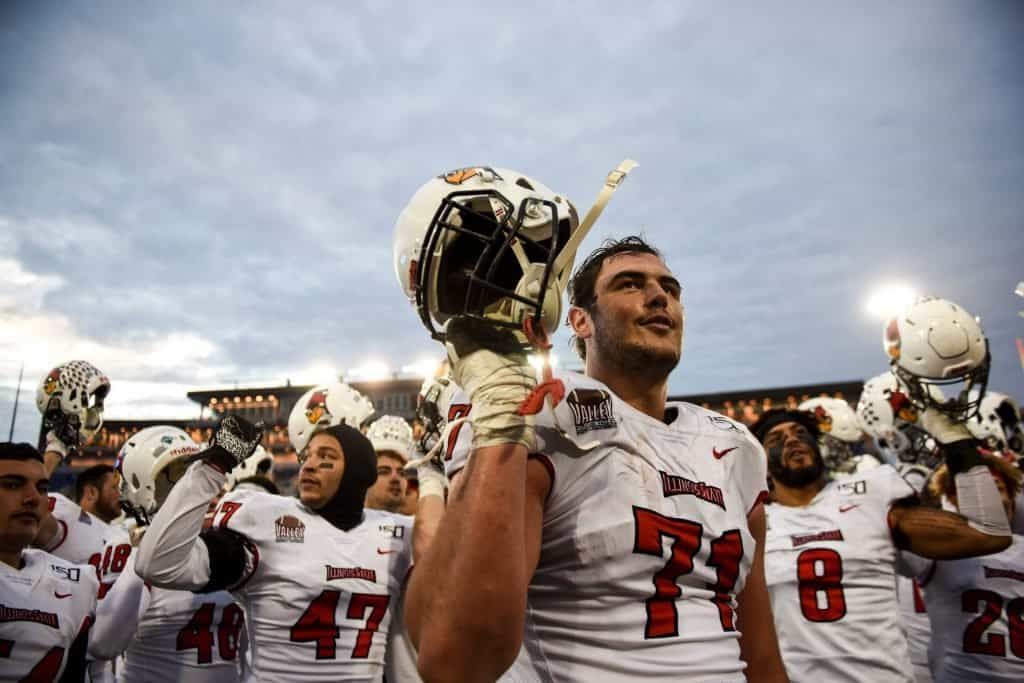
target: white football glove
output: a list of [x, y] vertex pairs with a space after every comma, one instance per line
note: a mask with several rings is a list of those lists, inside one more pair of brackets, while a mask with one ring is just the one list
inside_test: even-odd
[[519, 415], [519, 408], [537, 385], [536, 372], [529, 363], [523, 344], [513, 332], [476, 319], [460, 316], [449, 321], [446, 330], [446, 346], [452, 368], [451, 377], [468, 395], [473, 407], [473, 449], [494, 445], [519, 443], [531, 449], [534, 435], [532, 416]]
[[946, 414], [933, 408], [928, 408], [920, 413], [919, 420], [922, 427], [941, 444], [948, 444], [967, 439], [974, 439], [965, 423], [957, 422]]
[[47, 432], [46, 437], [46, 443], [44, 452], [53, 452], [59, 454], [62, 460], [66, 460], [71, 449], [57, 436], [53, 430]]

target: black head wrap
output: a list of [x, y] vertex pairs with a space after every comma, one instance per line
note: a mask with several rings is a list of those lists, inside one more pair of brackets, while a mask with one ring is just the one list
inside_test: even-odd
[[785, 468], [782, 462], [783, 446], [780, 445], [767, 450], [769, 475], [775, 480], [787, 486], [802, 487], [825, 476], [825, 466], [818, 443], [818, 439], [821, 433], [817, 420], [812, 413], [806, 411], [779, 408], [766, 411], [749, 429], [762, 445], [770, 430], [777, 426], [791, 421], [804, 427], [810, 433], [810, 439], [807, 444], [815, 455], [815, 466], [802, 472], [794, 472]]
[[342, 449], [344, 460], [344, 471], [337, 492], [327, 503], [315, 511], [335, 526], [344, 530], [350, 530], [362, 521], [366, 492], [377, 480], [377, 458], [372, 444], [359, 430], [344, 424], [340, 424], [320, 430], [337, 440]]

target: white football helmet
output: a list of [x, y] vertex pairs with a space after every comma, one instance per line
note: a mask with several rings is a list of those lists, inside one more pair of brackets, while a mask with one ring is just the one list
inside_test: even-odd
[[152, 426], [139, 431], [126, 440], [117, 457], [116, 467], [121, 476], [121, 492], [122, 502], [141, 524], [148, 524], [150, 516], [155, 513], [176, 481], [186, 469], [185, 458], [200, 452], [200, 448], [184, 430], [169, 426]]
[[444, 341], [444, 325], [453, 316], [463, 314], [519, 330], [527, 317], [551, 334], [560, 322], [563, 289], [572, 265], [572, 258], [555, 268], [556, 259], [580, 223], [573, 203], [534, 179], [513, 170], [480, 166], [457, 169], [432, 179], [419, 188], [397, 219], [394, 231], [394, 268], [403, 290], [416, 307], [423, 322], [434, 339]]
[[[894, 371], [908, 389], [908, 397], [920, 408], [934, 408], [947, 414], [954, 420], [963, 421], [977, 412], [987, 384], [990, 362], [987, 339], [977, 320], [952, 301], [931, 297], [922, 297], [901, 314], [891, 319], [885, 327], [883, 341]], [[956, 389], [956, 396], [946, 401], [934, 390], [944, 386]]]
[[855, 453], [851, 445], [860, 443], [862, 431], [856, 414], [845, 400], [831, 397], [817, 397], [802, 402], [797, 409], [813, 414], [818, 423], [820, 434], [818, 439], [822, 457], [828, 469], [833, 472], [846, 473], [853, 471]]
[[297, 453], [302, 453], [312, 436], [321, 429], [344, 423], [357, 429], [361, 429], [374, 413], [373, 403], [346, 383], [336, 382], [331, 384], [319, 385], [309, 390], [296, 402], [289, 416], [288, 428], [289, 438]]
[[241, 463], [232, 469], [227, 475], [225, 485], [225, 491], [232, 491], [239, 482], [258, 475], [267, 475], [273, 464], [273, 456], [260, 444], [252, 454]]
[[36, 405], [43, 417], [44, 430], [54, 430], [58, 438], [69, 447], [75, 447], [93, 437], [103, 424], [103, 403], [110, 390], [110, 381], [102, 372], [88, 362], [77, 360], [58, 365], [42, 378], [36, 393]]
[[[888, 462], [894, 465], [901, 463], [918, 463], [930, 469], [936, 467], [941, 460], [937, 442], [918, 424], [919, 416], [918, 408], [909, 400], [906, 387], [890, 370], [865, 382], [857, 408], [857, 415], [863, 429], [873, 440], [878, 450]], [[932, 388], [933, 394], [941, 398], [941, 392], [936, 388]]]
[[987, 392], [980, 403], [979, 413], [967, 420], [967, 427], [975, 437], [997, 450], [1008, 449], [1018, 454], [1024, 452], [1024, 430], [1018, 405], [1013, 398], [998, 392]]
[[408, 461], [411, 456], [413, 445], [413, 430], [406, 420], [400, 417], [391, 415], [384, 415], [372, 422], [367, 430], [366, 435], [373, 445], [375, 451], [390, 451], [399, 454], [403, 460]]

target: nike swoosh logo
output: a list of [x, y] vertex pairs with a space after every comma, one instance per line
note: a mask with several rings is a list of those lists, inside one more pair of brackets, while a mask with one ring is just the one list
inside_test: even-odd
[[70, 597], [73, 594], [69, 593], [65, 594], [61, 594], [55, 591], [54, 596], [59, 599], [62, 599]]
[[839, 511], [840, 513], [844, 513], [854, 509], [860, 507], [860, 504], [854, 504], [852, 505], [844, 506], [840, 506]]
[[378, 547], [377, 552], [377, 553], [383, 555], [388, 554], [392, 554], [398, 552], [397, 550], [386, 550], [379, 548]]
[[716, 459], [720, 459], [730, 452], [736, 449], [738, 447], [731, 447], [720, 451], [714, 447], [712, 449], [713, 457]]

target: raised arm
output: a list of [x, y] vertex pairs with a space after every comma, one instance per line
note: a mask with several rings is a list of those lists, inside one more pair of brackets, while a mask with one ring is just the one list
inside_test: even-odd
[[89, 654], [93, 659], [104, 660], [112, 660], [127, 649], [135, 635], [139, 622], [149, 605], [150, 594], [143, 581], [134, 570], [134, 561], [137, 554], [137, 549], [132, 554], [124, 570], [117, 579], [103, 600], [98, 602], [95, 621], [89, 641]]
[[956, 501], [961, 514], [920, 506], [915, 496], [894, 503], [890, 509], [889, 520], [897, 546], [926, 558], [944, 560], [990, 554], [1006, 549], [1012, 541], [1011, 530], [1001, 495], [984, 456], [979, 452], [977, 443], [964, 426], [933, 410], [922, 413], [927, 429], [941, 444], [945, 462], [939, 469], [946, 482], [951, 478], [953, 485], [943, 487], [947, 496]]
[[[514, 661], [520, 649], [525, 617], [527, 587], [539, 554], [541, 512], [547, 487], [546, 479], [537, 480], [532, 473], [537, 467], [547, 477], [542, 465], [528, 468], [527, 445], [532, 442], [532, 423], [516, 411], [536, 382], [523, 353], [499, 355], [462, 340], [453, 363], [453, 378], [466, 391], [473, 405], [473, 449], [468, 464], [461, 472], [435, 536], [409, 581], [406, 609], [407, 626], [419, 652], [418, 669], [425, 680], [495, 681]], [[455, 335], [451, 322], [447, 328], [450, 342]]]
[[200, 460], [192, 465], [172, 489], [164, 503], [154, 517], [138, 548], [135, 569], [140, 577], [155, 586], [173, 589], [199, 591], [209, 583], [212, 575], [209, 548], [200, 538], [206, 511], [210, 502], [221, 490], [226, 479], [225, 474]]
[[994, 535], [982, 532], [971, 526], [968, 519], [960, 514], [909, 503], [898, 503], [890, 509], [890, 523], [898, 547], [923, 557], [938, 560], [950, 560], [994, 553], [1006, 549], [1012, 540], [1010, 535]]
[[243, 536], [225, 528], [200, 535], [209, 503], [223, 488], [227, 472], [252, 454], [261, 437], [261, 429], [234, 416], [224, 418], [208, 449], [194, 456], [196, 460], [171, 490], [139, 545], [136, 560], [136, 573], [154, 586], [183, 590], [201, 591], [218, 590], [235, 584], [243, 576], [250, 561]]
[[755, 553], [750, 572], [743, 589], [737, 599], [737, 611], [740, 639], [741, 658], [747, 663], [746, 675], [749, 680], [782, 683], [789, 683], [781, 658], [764, 571], [764, 549], [767, 524], [764, 505], [758, 503], [748, 517], [748, 525], [756, 543]]

